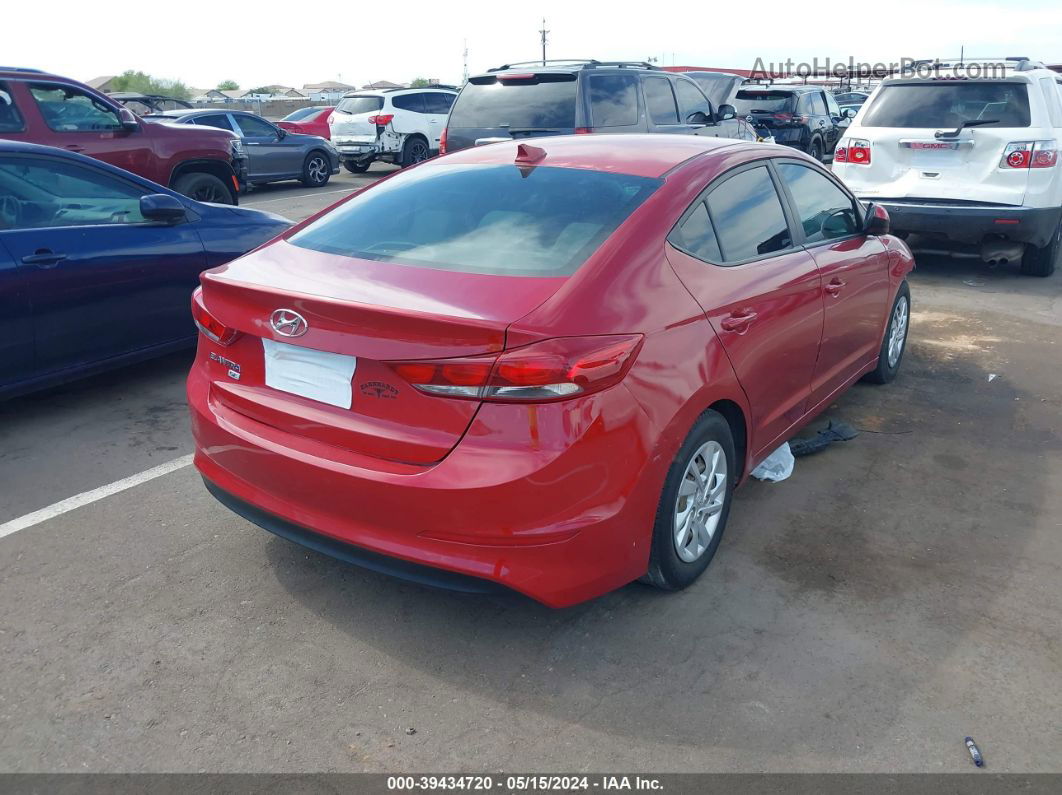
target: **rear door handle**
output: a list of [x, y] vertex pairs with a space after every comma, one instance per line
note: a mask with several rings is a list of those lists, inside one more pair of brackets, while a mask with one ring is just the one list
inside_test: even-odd
[[832, 296], [836, 297], [846, 285], [846, 282], [838, 278], [834, 278], [824, 286], [824, 290]]
[[723, 330], [739, 333], [744, 333], [756, 318], [758, 313], [750, 310], [740, 310], [723, 319], [720, 324]]
[[25, 264], [34, 265], [41, 268], [50, 268], [54, 267], [61, 261], [66, 259], [67, 255], [53, 252], [47, 249], [38, 249], [34, 254], [25, 256], [20, 260]]

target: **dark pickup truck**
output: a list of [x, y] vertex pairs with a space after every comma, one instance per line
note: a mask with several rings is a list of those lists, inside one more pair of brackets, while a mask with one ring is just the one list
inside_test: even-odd
[[213, 128], [147, 123], [113, 99], [79, 82], [33, 69], [0, 66], [0, 138], [48, 145], [94, 157], [154, 181], [196, 200], [235, 205], [246, 173], [246, 160], [240, 140], [234, 133]]

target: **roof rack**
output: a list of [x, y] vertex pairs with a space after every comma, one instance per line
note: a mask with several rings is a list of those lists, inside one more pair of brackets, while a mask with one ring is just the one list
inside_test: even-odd
[[920, 67], [928, 65], [937, 68], [951, 68], [968, 64], [999, 64], [1007, 68], [1012, 68], [1016, 71], [1025, 71], [1046, 68], [1045, 64], [1039, 61], [1035, 61], [1025, 56], [991, 57], [964, 56], [958, 58], [936, 59], [921, 59], [913, 61], [909, 66], [899, 69], [896, 73], [903, 74], [913, 71]]
[[542, 66], [547, 67], [561, 65], [585, 66], [590, 68], [603, 67], [637, 68], [651, 70], [659, 70], [659, 67], [644, 61], [601, 61], [594, 59], [552, 59], [546, 60], [538, 59], [538, 60], [508, 63], [486, 70], [491, 73], [508, 70], [515, 67]]
[[44, 74], [43, 70], [34, 68], [11, 66], [0, 66], [0, 71], [5, 72], [25, 72], [39, 74]]

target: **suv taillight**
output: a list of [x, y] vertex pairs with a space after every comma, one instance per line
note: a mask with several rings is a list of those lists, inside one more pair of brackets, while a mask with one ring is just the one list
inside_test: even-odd
[[206, 308], [202, 298], [202, 287], [198, 287], [193, 292], [191, 300], [191, 310], [194, 321], [200, 331], [210, 339], [222, 345], [227, 345], [234, 341], [238, 335], [238, 330], [226, 326], [213, 316]]
[[1012, 142], [1007, 145], [999, 164], [999, 168], [1010, 169], [1048, 168], [1055, 166], [1058, 158], [1057, 145], [1056, 140], [1043, 140], [1039, 141], [1024, 141]]
[[393, 120], [395, 114], [380, 114], [378, 115], [370, 116], [367, 120], [369, 124], [374, 124], [381, 127], [385, 126]]
[[871, 164], [871, 156], [870, 141], [863, 139], [842, 139], [834, 151], [834, 162], [867, 165]]
[[446, 153], [447, 149], [447, 129], [445, 126], [440, 136], [439, 153], [441, 155]]
[[388, 362], [390, 367], [419, 391], [438, 396], [494, 402], [542, 402], [567, 398], [596, 392], [618, 383], [626, 375], [643, 341], [641, 335], [560, 338], [551, 339], [495, 355], [441, 360]]

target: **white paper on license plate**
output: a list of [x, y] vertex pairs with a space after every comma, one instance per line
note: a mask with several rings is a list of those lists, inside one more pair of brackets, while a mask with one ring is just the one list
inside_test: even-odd
[[266, 385], [275, 389], [346, 409], [352, 408], [352, 380], [356, 367], [356, 357], [315, 350], [279, 342], [263, 338]]

